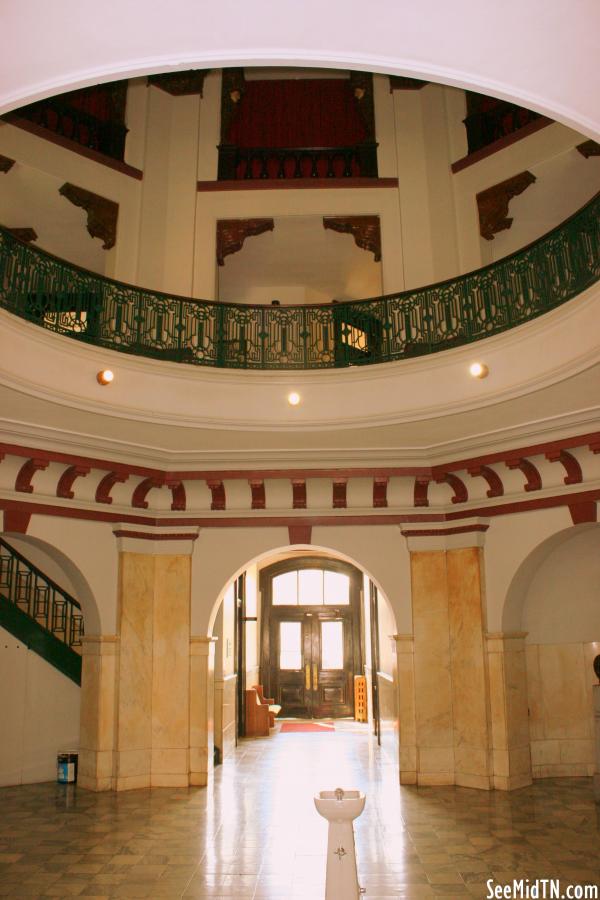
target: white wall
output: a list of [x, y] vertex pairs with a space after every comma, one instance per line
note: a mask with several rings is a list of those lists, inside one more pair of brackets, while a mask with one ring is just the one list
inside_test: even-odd
[[56, 756], [59, 751], [78, 749], [79, 744], [79, 714], [80, 688], [65, 676], [4, 629], [0, 627], [0, 683], [5, 687], [0, 694], [1, 739], [0, 744], [0, 786], [56, 780]]

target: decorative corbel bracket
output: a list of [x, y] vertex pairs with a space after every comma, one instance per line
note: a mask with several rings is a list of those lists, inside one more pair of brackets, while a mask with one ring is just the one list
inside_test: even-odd
[[332, 505], [334, 509], [347, 508], [347, 478], [337, 478], [333, 480], [332, 489]]
[[116, 244], [116, 233], [119, 208], [118, 203], [114, 202], [92, 192], [69, 183], [64, 183], [58, 192], [76, 206], [83, 208], [87, 213], [87, 230], [91, 236], [100, 238], [103, 242], [103, 249], [109, 250]]
[[479, 213], [480, 227], [480, 235], [487, 240], [493, 240], [495, 234], [503, 230], [510, 229], [513, 219], [508, 216], [509, 203], [511, 199], [520, 194], [536, 181], [535, 175], [528, 171], [524, 171], [479, 193], [476, 196]]
[[35, 230], [31, 227], [13, 227], [6, 229], [16, 238], [25, 243], [29, 243], [37, 240], [38, 236]]
[[265, 218], [255, 219], [234, 219], [217, 221], [217, 260], [219, 267], [224, 265], [225, 257], [241, 250], [246, 239], [251, 236], [257, 236], [266, 232], [274, 230], [274, 220]]
[[307, 503], [306, 481], [303, 479], [293, 479], [292, 482], [293, 504], [293, 509], [306, 509]]
[[381, 258], [381, 240], [380, 221], [378, 216], [348, 216], [344, 217], [323, 217], [323, 227], [340, 233], [352, 235], [357, 246], [373, 253], [375, 262], [379, 262]]
[[583, 156], [587, 159], [594, 156], [600, 156], [600, 144], [593, 140], [588, 140], [578, 145], [574, 148]]

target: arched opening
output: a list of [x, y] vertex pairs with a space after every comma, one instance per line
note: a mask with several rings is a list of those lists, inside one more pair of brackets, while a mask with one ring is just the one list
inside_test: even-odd
[[261, 554], [241, 567], [223, 588], [212, 612], [210, 634], [217, 638], [215, 656], [215, 759], [217, 764], [230, 754], [238, 742], [255, 734], [251, 705], [254, 685], [260, 685], [271, 704], [279, 707], [274, 726], [262, 733], [274, 736], [293, 730], [347, 729], [352, 722], [352, 731], [368, 740], [369, 736], [397, 759], [397, 692], [395, 646], [396, 619], [389, 602], [374, 576], [357, 561], [327, 547], [284, 547]]
[[506, 631], [516, 632], [524, 638], [525, 656], [521, 677], [514, 686], [515, 694], [520, 695], [528, 711], [528, 728], [533, 778], [568, 776], [592, 776], [594, 769], [594, 731], [592, 686], [596, 681], [592, 665], [594, 657], [600, 652], [600, 525], [588, 524], [565, 529], [546, 539], [531, 552], [518, 569], [511, 583], [506, 600], [503, 619]]

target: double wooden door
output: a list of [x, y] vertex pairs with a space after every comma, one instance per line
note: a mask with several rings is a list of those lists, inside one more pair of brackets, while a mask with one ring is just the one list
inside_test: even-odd
[[270, 691], [282, 708], [281, 716], [317, 718], [353, 716], [354, 711], [353, 684], [354, 667], [353, 624], [352, 609], [333, 610], [315, 607], [311, 609], [283, 610], [271, 609], [269, 642], [270, 646]]

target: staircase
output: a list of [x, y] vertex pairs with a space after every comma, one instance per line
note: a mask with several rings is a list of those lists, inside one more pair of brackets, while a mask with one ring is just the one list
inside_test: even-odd
[[81, 657], [76, 648], [80, 648], [83, 631], [83, 618], [79, 603], [18, 552], [4, 539], [0, 537], [0, 625], [77, 684], [81, 685]]

